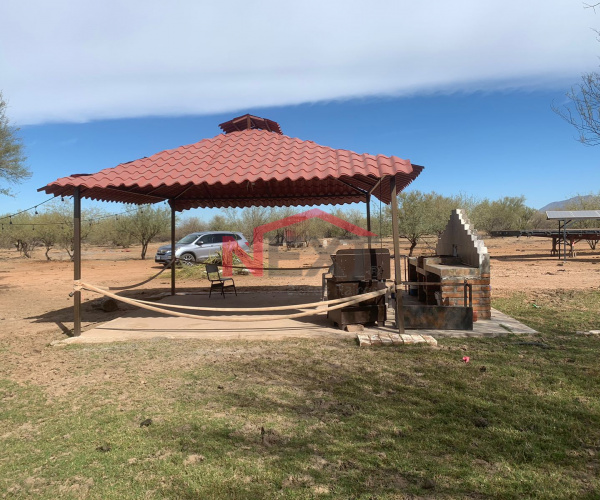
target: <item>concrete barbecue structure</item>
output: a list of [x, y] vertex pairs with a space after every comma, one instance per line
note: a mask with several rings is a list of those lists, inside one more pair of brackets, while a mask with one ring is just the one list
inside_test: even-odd
[[472, 320], [491, 318], [490, 262], [489, 254], [484, 242], [477, 235], [469, 220], [461, 209], [453, 210], [446, 228], [439, 238], [434, 256], [409, 257], [408, 268], [409, 295], [418, 300], [416, 304], [406, 304], [406, 312], [408, 316], [407, 328], [427, 328], [472, 329]]

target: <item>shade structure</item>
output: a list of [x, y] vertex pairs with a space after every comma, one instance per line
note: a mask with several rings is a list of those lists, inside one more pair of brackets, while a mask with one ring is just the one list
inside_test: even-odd
[[410, 184], [422, 171], [423, 167], [393, 156], [363, 154], [322, 146], [310, 141], [289, 137], [278, 132], [262, 129], [237, 130], [192, 144], [160, 152], [150, 156], [102, 170], [93, 174], [76, 174], [59, 179], [39, 189], [55, 196], [73, 196], [74, 188], [79, 186], [81, 197], [96, 200], [136, 204], [155, 203], [168, 200], [176, 211], [197, 208], [339, 204], [365, 201], [365, 195], [370, 191], [384, 203], [390, 203], [390, 178], [395, 177], [398, 193]]
[[[175, 213], [186, 209], [261, 206], [289, 206], [367, 202], [367, 223], [370, 230], [369, 202], [372, 195], [391, 205], [395, 261], [395, 284], [401, 282], [398, 225], [397, 195], [419, 175], [423, 167], [394, 156], [360, 154], [346, 150], [334, 149], [283, 135], [279, 124], [268, 119], [245, 115], [219, 125], [225, 133], [193, 144], [165, 151], [92, 174], [76, 174], [59, 179], [39, 189], [55, 196], [74, 196], [74, 281], [81, 279], [81, 198], [135, 204], [145, 204], [168, 201], [171, 208], [171, 246], [175, 249]], [[77, 287], [74, 292], [74, 336], [81, 334], [81, 292]], [[396, 295], [396, 320], [400, 333], [404, 333], [401, 293]], [[171, 272], [171, 295], [175, 294], [175, 273]]]

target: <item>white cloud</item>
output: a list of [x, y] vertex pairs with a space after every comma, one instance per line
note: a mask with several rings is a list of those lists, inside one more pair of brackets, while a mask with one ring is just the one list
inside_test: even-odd
[[599, 24], [595, 13], [577, 2], [565, 0], [507, 0], [500, 2], [467, 0], [418, 2], [402, 0], [283, 1], [271, 0], [212, 2], [194, 0], [166, 2], [106, 0], [102, 2], [4, 0], [0, 5], [0, 88], [10, 103], [9, 117], [20, 125], [57, 121], [74, 121], [154, 115], [202, 114], [265, 106], [374, 95], [404, 95], [436, 91], [474, 90], [513, 87], [568, 87], [583, 72], [595, 69], [600, 51], [592, 27]]

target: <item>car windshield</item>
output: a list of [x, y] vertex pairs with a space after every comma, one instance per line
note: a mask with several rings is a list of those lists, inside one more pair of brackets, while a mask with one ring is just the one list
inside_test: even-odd
[[196, 240], [198, 236], [196, 235], [191, 234], [186, 236], [180, 240], [179, 239], [178, 244], [183, 245], [191, 244], [192, 243]]

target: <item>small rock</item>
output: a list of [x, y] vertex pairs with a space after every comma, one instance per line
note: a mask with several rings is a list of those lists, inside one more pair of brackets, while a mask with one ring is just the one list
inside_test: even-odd
[[486, 366], [481, 366], [479, 370], [481, 371], [479, 372], [486, 372], [487, 370]]
[[316, 495], [328, 495], [330, 494], [330, 490], [328, 486], [322, 485], [316, 485], [318, 486], [314, 486], [312, 492]]
[[106, 444], [104, 445], [99, 446], [95, 449], [98, 451], [106, 453], [107, 452], [111, 451], [111, 446]]
[[116, 300], [111, 298], [105, 297], [98, 300], [94, 306], [106, 312], [114, 312], [119, 310], [118, 304]]
[[206, 458], [202, 455], [198, 454], [191, 454], [184, 460], [183, 464], [185, 465], [189, 465], [204, 461], [205, 459]]
[[485, 428], [489, 426], [489, 422], [486, 418], [480, 417], [475, 417], [477, 418], [473, 419], [473, 424], [477, 427], [481, 428]]
[[140, 423], [140, 427], [146, 427], [150, 426], [153, 422], [152, 419], [149, 418], [144, 420]]
[[224, 386], [220, 385], [217, 387], [219, 390], [223, 390], [224, 388]]
[[436, 485], [435, 481], [431, 479], [428, 478], [423, 481], [422, 486], [423, 489], [429, 489], [427, 490], [435, 489]]
[[354, 333], [363, 332], [364, 330], [364, 326], [359, 324], [357, 325], [346, 325], [346, 331], [348, 331], [350, 333]]

